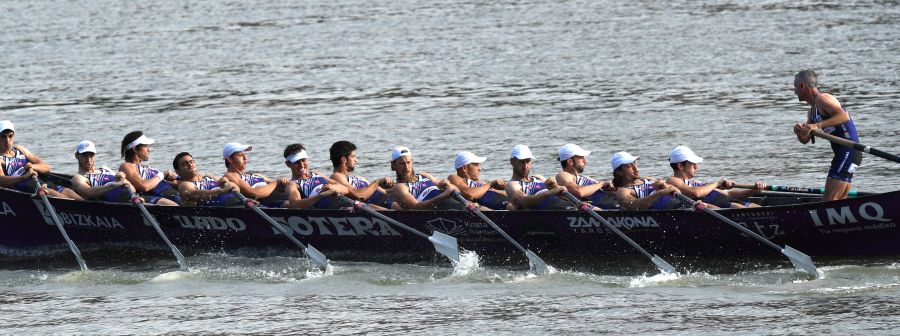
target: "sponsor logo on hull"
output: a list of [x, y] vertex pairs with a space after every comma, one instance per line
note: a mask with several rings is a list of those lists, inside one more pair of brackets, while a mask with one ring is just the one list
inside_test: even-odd
[[[56, 212], [63, 225], [68, 225], [87, 226], [95, 228], [125, 230], [123, 226], [117, 218], [109, 216], [100, 216], [66, 212], [57, 210]], [[52, 216], [42, 201], [34, 200], [35, 204], [46, 224], [51, 225], [55, 225]]]

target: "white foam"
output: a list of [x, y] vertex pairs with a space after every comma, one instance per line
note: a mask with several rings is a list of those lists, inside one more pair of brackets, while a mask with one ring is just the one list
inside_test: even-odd
[[453, 271], [450, 275], [451, 277], [464, 276], [468, 275], [473, 272], [481, 269], [480, 264], [480, 257], [476, 252], [472, 251], [466, 251], [464, 250], [460, 252], [460, 261], [454, 265]]
[[178, 271], [174, 271], [161, 274], [148, 281], [154, 283], [173, 282], [180, 281], [189, 280], [197, 278], [196, 274], [190, 272]]
[[663, 272], [658, 274], [650, 276], [643, 275], [635, 278], [631, 279], [629, 283], [629, 287], [634, 288], [638, 288], [656, 286], [663, 283], [669, 282], [680, 279], [682, 275], [675, 273], [669, 273]]

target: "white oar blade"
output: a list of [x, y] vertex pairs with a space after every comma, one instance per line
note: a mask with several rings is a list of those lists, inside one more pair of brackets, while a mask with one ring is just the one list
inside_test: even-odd
[[457, 240], [455, 237], [436, 231], [434, 231], [432, 235], [428, 239], [434, 245], [437, 252], [449, 258], [456, 266], [460, 261], [459, 250]]
[[529, 261], [531, 272], [536, 275], [545, 275], [550, 273], [548, 265], [539, 257], [536, 254], [529, 250], [526, 250], [525, 254]]
[[304, 251], [308, 258], [317, 266], [323, 271], [326, 271], [328, 267], [328, 261], [326, 256], [311, 245], [307, 245], [306, 249]]
[[781, 252], [792, 262], [795, 267], [808, 273], [814, 277], [818, 278], [818, 271], [811, 258], [807, 255], [789, 246], [785, 245]]
[[656, 255], [652, 255], [654, 256], [650, 259], [662, 272], [672, 274], [676, 274], [678, 273], [675, 267]]

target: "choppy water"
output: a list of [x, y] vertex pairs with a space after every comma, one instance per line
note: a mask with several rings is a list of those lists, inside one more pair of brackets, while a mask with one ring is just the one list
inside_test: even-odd
[[[252, 144], [251, 168], [272, 175], [286, 174], [279, 155], [286, 144], [300, 141], [309, 147], [314, 167], [328, 172], [327, 147], [345, 138], [359, 145], [359, 173], [371, 177], [389, 175], [389, 148], [399, 144], [411, 146], [418, 169], [447, 176], [456, 150], [471, 150], [490, 157], [483, 173], [487, 178], [509, 178], [508, 151], [516, 142], [530, 145], [538, 157], [534, 172], [553, 175], [555, 148], [570, 141], [592, 150], [587, 175], [609, 177], [608, 156], [622, 149], [640, 155], [643, 174], [666, 175], [665, 155], [676, 145], [687, 144], [707, 159], [699, 175], [800, 186], [821, 186], [831, 156], [825, 144], [801, 146], [789, 130], [807, 108], [792, 95], [793, 73], [806, 67], [818, 70], [825, 91], [834, 93], [856, 120], [864, 143], [892, 153], [900, 152], [897, 127], [900, 8], [895, 1], [479, 1], [221, 1], [91, 2], [10, 0], [0, 4], [0, 117], [17, 123], [17, 140], [64, 173], [74, 171], [73, 145], [84, 138], [98, 143], [100, 164], [116, 165], [122, 135], [137, 128], [157, 139], [152, 162], [165, 168], [178, 151], [192, 151], [202, 170], [221, 174], [221, 144], [232, 140]], [[197, 276], [172, 282], [148, 282], [156, 276], [177, 268], [172, 260], [104, 262], [95, 274], [72, 274], [69, 263], [49, 270], [10, 262], [0, 272], [0, 334], [129, 334], [492, 333], [820, 334], [896, 334], [899, 270], [893, 260], [847, 260], [826, 265], [823, 278], [807, 282], [794, 271], [779, 269], [733, 274], [694, 273], [680, 276], [614, 276], [565, 272], [530, 278], [522, 269], [337, 263], [333, 275], [316, 277], [300, 258], [244, 256], [190, 255]], [[866, 156], [854, 182], [863, 191], [892, 191], [900, 180], [897, 164]]]

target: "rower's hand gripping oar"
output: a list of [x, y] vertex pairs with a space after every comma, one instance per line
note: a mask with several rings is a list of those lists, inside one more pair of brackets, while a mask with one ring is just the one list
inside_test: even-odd
[[484, 221], [519, 250], [524, 253], [528, 260], [530, 265], [530, 270], [533, 274], [540, 275], [549, 274], [549, 267], [543, 260], [530, 250], [526, 249], [512, 238], [503, 230], [485, 215], [477, 206], [470, 203], [458, 192], [454, 192], [453, 197], [464, 205], [465, 209], [476, 214]]
[[[820, 195], [825, 193], [823, 188], [813, 188], [789, 186], [784, 186], [770, 185], [765, 188], [765, 191], [794, 193], [816, 194]], [[848, 192], [848, 196], [853, 197], [872, 195], [876, 193], [866, 192], [861, 192], [854, 189]], [[756, 189], [756, 186], [752, 184], [736, 184], [732, 187], [742, 189]]]
[[882, 151], [863, 144], [829, 134], [819, 129], [809, 132], [813, 135], [843, 146], [851, 148], [883, 158], [895, 162], [900, 162], [900, 156]]
[[263, 218], [272, 226], [299, 247], [300, 247], [309, 260], [311, 261], [325, 273], [329, 267], [329, 264], [326, 256], [311, 245], [306, 245], [301, 242], [283, 227], [277, 223], [267, 214], [263, 210], [259, 208], [255, 202], [247, 198], [239, 192], [235, 191], [234, 194], [241, 199], [245, 206], [252, 209]]
[[564, 191], [563, 194], [566, 198], [577, 206], [583, 211], [589, 213], [591, 216], [599, 221], [625, 241], [652, 261], [662, 272], [674, 274], [678, 273], [676, 268], [658, 256], [656, 255], [652, 255], [614, 226], [607, 220], [594, 211], [591, 205], [582, 201], [567, 191]]
[[459, 249], [457, 241], [455, 237], [434, 230], [431, 237], [419, 231], [397, 221], [387, 216], [369, 208], [364, 203], [351, 199], [346, 196], [338, 194], [337, 197], [343, 201], [351, 204], [356, 208], [361, 209], [369, 214], [426, 239], [428, 239], [434, 246], [437, 252], [445, 256], [451, 260], [455, 266], [460, 262]]
[[721, 214], [706, 207], [699, 202], [679, 193], [673, 195], [686, 205], [690, 206], [695, 209], [701, 210], [725, 223], [734, 227], [744, 233], [758, 240], [780, 252], [788, 258], [796, 268], [808, 273], [814, 277], [818, 277], [818, 272], [811, 258], [807, 255], [791, 247], [786, 245], [782, 248], [776, 244], [743, 226], [735, 222]]
[[36, 194], [40, 196], [52, 219], [66, 241], [70, 249], [73, 253], [82, 271], [89, 271], [78, 248], [68, 235], [54, 208], [48, 198], [46, 190], [42, 187], [37, 175], [34, 175], [33, 179], [36, 189]]
[[154, 228], [158, 233], [162, 239], [168, 246], [177, 259], [181, 271], [186, 272], [190, 272], [188, 264], [185, 258], [180, 251], [168, 238], [155, 218], [149, 212], [145, 206], [141, 197], [133, 192], [127, 184], [121, 187], [124, 188], [128, 191], [131, 201], [141, 212], [143, 216]]

